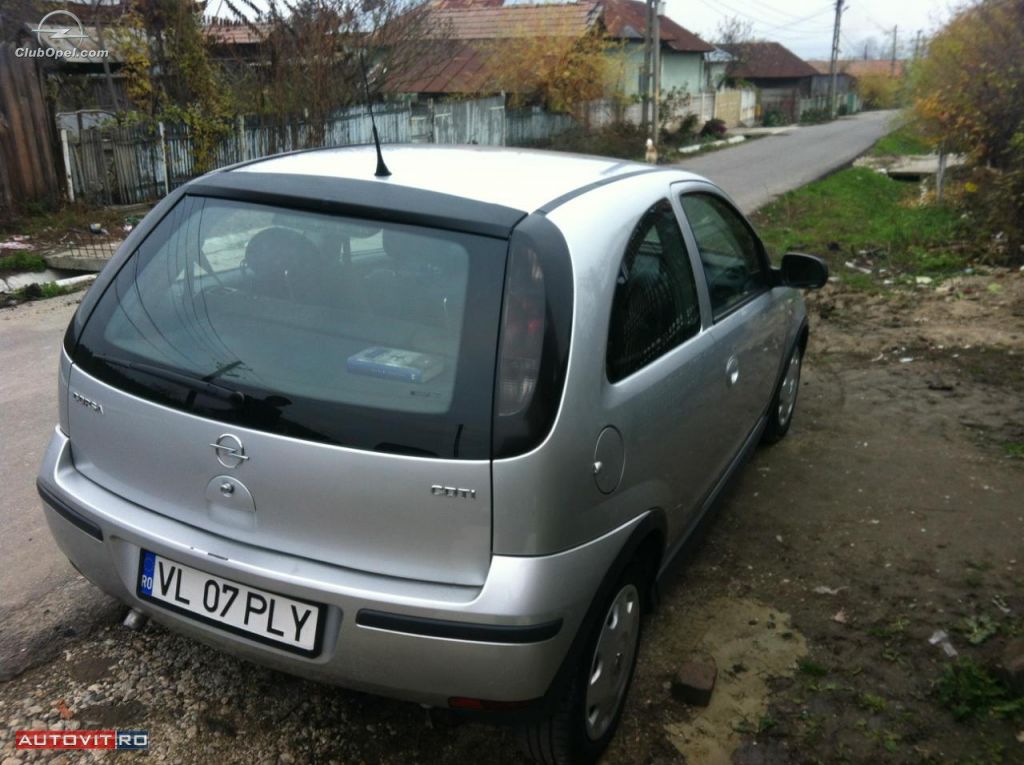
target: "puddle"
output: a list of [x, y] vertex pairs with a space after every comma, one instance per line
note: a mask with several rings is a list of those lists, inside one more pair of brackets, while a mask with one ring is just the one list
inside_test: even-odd
[[719, 669], [711, 704], [705, 709], [694, 709], [690, 720], [665, 725], [668, 740], [691, 762], [707, 765], [728, 765], [745, 732], [754, 731], [767, 710], [769, 699], [768, 683], [771, 678], [793, 676], [798, 660], [807, 654], [806, 639], [792, 628], [790, 615], [753, 600], [736, 598], [719, 598], [707, 604], [700, 614], [688, 614], [688, 628], [695, 635], [701, 635], [696, 645], [698, 649], [713, 656]]

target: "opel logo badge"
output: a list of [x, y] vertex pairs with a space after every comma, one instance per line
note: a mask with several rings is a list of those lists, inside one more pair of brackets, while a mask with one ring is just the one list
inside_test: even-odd
[[215, 451], [218, 460], [220, 464], [227, 468], [235, 468], [250, 458], [245, 453], [244, 447], [240, 439], [231, 434], [223, 434], [216, 441], [210, 445]]

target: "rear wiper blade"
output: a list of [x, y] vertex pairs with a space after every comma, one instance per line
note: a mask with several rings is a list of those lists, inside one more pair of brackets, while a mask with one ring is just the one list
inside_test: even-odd
[[206, 394], [233, 404], [237, 406], [243, 405], [247, 397], [243, 392], [187, 374], [144, 363], [125, 360], [100, 354], [94, 354], [94, 358], [106, 364], [140, 372], [172, 382], [183, 385], [193, 391]]

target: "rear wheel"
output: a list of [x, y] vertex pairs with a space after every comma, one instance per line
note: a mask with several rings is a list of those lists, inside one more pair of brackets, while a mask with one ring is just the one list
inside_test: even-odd
[[631, 564], [597, 613], [604, 617], [590, 624], [583, 652], [572, 672], [572, 678], [553, 712], [539, 721], [529, 724], [522, 732], [523, 747], [533, 760], [544, 765], [572, 765], [594, 763], [608, 745], [619, 723], [636, 664], [641, 628], [644, 578], [640, 567]]
[[803, 349], [801, 344], [797, 344], [788, 360], [785, 372], [774, 397], [768, 413], [768, 421], [763, 436], [763, 441], [770, 444], [781, 440], [789, 430], [798, 395], [802, 365]]

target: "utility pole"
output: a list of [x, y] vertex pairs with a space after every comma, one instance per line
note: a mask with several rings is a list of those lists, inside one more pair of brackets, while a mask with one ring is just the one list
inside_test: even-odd
[[642, 103], [642, 109], [641, 126], [645, 132], [648, 131], [650, 112], [651, 71], [653, 47], [652, 42], [654, 0], [646, 0], [646, 14], [644, 34], [644, 53], [643, 66], [640, 78], [640, 91]]
[[660, 23], [661, 4], [660, 0], [654, 0], [653, 6], [652, 55], [653, 72], [652, 125], [651, 135], [656, 148], [659, 140], [660, 126], [660, 92], [661, 70]]
[[828, 93], [828, 105], [830, 118], [835, 118], [836, 114], [838, 59], [840, 44], [840, 34], [841, 18], [844, 7], [844, 0], [836, 0], [834, 26], [830, 62]]
[[913, 56], [916, 61], [921, 54], [922, 30], [917, 30], [914, 46], [914, 52]]
[[894, 24], [892, 36], [891, 60], [890, 75], [895, 77], [896, 69], [897, 43], [897, 35], [898, 27]]

